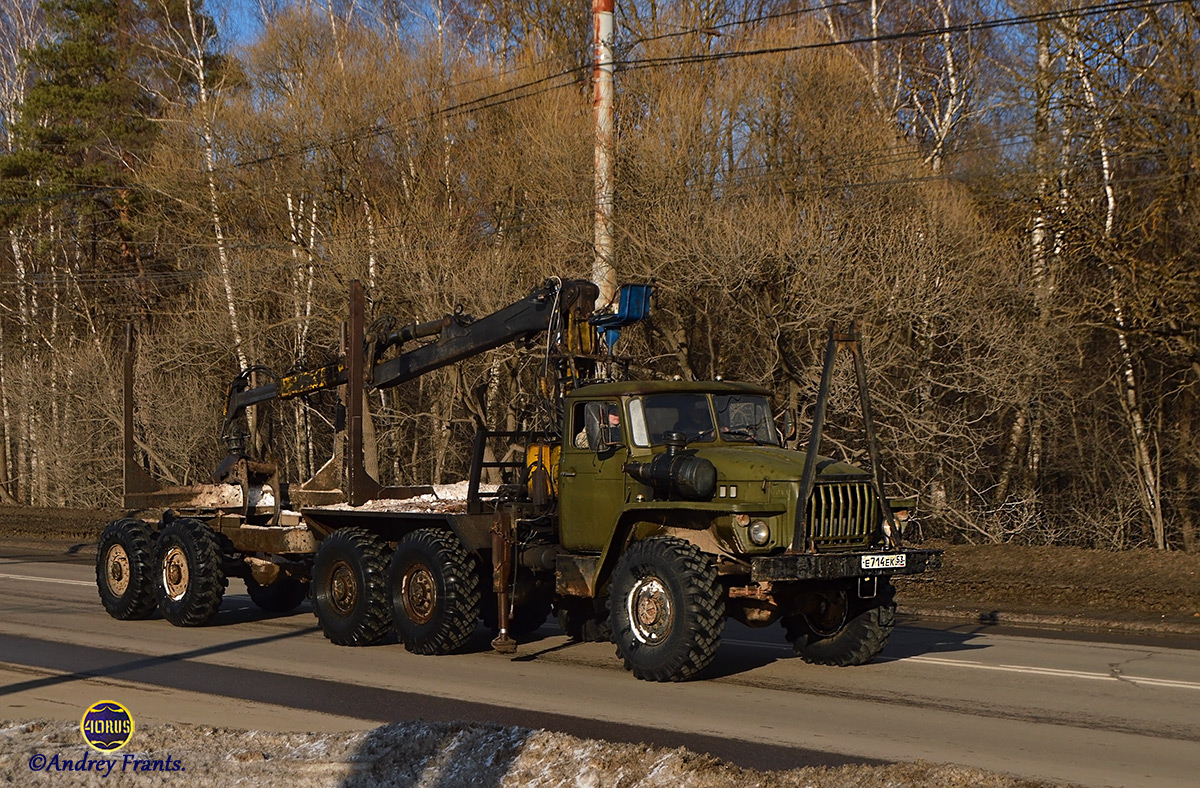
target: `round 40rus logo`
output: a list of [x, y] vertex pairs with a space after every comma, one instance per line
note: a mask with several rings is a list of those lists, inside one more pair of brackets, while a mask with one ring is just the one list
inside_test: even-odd
[[81, 734], [90, 747], [100, 752], [114, 752], [126, 745], [134, 733], [134, 721], [129, 711], [119, 703], [109, 700], [103, 700], [95, 703], [85, 711], [81, 720]]

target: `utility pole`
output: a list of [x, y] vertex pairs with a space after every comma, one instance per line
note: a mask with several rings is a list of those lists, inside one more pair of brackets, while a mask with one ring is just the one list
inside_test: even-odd
[[603, 308], [614, 302], [616, 290], [616, 280], [612, 226], [614, 185], [613, 181], [614, 101], [613, 61], [614, 25], [614, 0], [592, 0], [594, 30], [594, 89], [595, 157], [594, 161], [595, 199], [594, 259], [592, 279], [599, 287], [598, 307]]

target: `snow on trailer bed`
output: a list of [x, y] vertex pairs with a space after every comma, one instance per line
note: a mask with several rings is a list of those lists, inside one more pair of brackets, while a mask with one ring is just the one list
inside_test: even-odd
[[[244, 522], [240, 517], [218, 518], [218, 528], [232, 539], [235, 547], [242, 551], [281, 554], [308, 554], [316, 552], [321, 535], [342, 527], [363, 527], [374, 530], [390, 528], [408, 522], [407, 528], [429, 525], [450, 525], [473, 549], [483, 546], [491, 519], [491, 514], [470, 514], [468, 504], [469, 483], [460, 482], [455, 484], [391, 489], [393, 493], [411, 492], [408, 497], [372, 499], [356, 507], [344, 502], [299, 507], [299, 511], [282, 509], [276, 525], [255, 525]], [[480, 485], [480, 492], [486, 495], [498, 491], [498, 485]]]
[[[461, 481], [450, 484], [427, 485], [409, 488], [420, 493], [407, 497], [383, 498], [372, 499], [358, 506], [343, 502], [304, 507], [304, 513], [333, 512], [369, 512], [407, 514], [422, 513], [441, 514], [467, 512], [469, 482]], [[187, 488], [173, 488], [162, 491], [173, 496], [168, 502], [175, 510], [198, 510], [202, 511], [238, 509], [244, 505], [243, 488], [239, 485], [221, 483], [200, 485]], [[250, 508], [260, 513], [268, 511], [276, 504], [272, 489], [252, 486], [249, 490]], [[483, 495], [495, 494], [499, 485], [480, 484], [479, 491]], [[301, 513], [284, 508], [280, 514], [298, 519]]]
[[[205, 512], [242, 509], [246, 502], [242, 487], [236, 484], [222, 483], [203, 483], [187, 486], [164, 487], [153, 492], [137, 493], [126, 497], [137, 498], [139, 502], [125, 507], [151, 509], [169, 507], [177, 511], [184, 510]], [[273, 508], [276, 502], [270, 486], [249, 486], [249, 506], [252, 510], [263, 512]]]
[[[432, 489], [432, 492], [404, 498], [381, 498], [369, 500], [358, 506], [354, 506], [348, 503], [340, 503], [322, 506], [317, 509], [306, 509], [306, 512], [372, 512], [406, 514], [415, 513], [465, 513], [467, 510], [469, 483], [464, 481], [452, 484], [430, 485], [418, 489]], [[497, 492], [498, 486], [481, 484], [479, 488], [480, 493], [488, 494]]]
[[[361, 527], [380, 531], [393, 539], [400, 533], [387, 530], [395, 526], [403, 526], [404, 530], [416, 527], [449, 525], [470, 550], [479, 549], [490, 544], [490, 529], [493, 516], [489, 513], [470, 514], [468, 504], [468, 482], [447, 485], [434, 485], [417, 489], [430, 491], [404, 498], [379, 498], [370, 500], [359, 506], [342, 503], [303, 508], [302, 515], [307, 524], [318, 532], [347, 527]], [[480, 485], [480, 493], [494, 493], [499, 487], [495, 485]]]

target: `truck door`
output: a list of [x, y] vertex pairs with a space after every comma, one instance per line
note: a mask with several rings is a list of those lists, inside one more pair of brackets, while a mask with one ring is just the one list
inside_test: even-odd
[[623, 508], [627, 493], [627, 478], [622, 468], [628, 458], [627, 422], [617, 400], [577, 401], [568, 415], [568, 422], [560, 464], [559, 523], [561, 544], [568, 550], [600, 551], [606, 546], [616, 520]]

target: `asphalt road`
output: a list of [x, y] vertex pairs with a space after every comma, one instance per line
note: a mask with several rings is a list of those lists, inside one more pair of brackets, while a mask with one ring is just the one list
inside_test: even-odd
[[810, 666], [793, 657], [777, 626], [758, 631], [731, 623], [707, 680], [667, 686], [636, 681], [624, 671], [609, 644], [571, 644], [549, 624], [510, 657], [493, 654], [481, 629], [465, 654], [443, 657], [415, 657], [396, 644], [357, 649], [335, 647], [324, 640], [306, 606], [294, 614], [270, 618], [254, 608], [235, 579], [213, 626], [180, 630], [161, 620], [115, 622], [100, 608], [90, 564], [0, 549], [0, 719], [77, 718], [84, 708], [99, 699], [128, 700], [137, 719], [293, 730], [355, 729], [381, 721], [467, 719], [561, 730], [577, 735], [691, 748], [757, 768], [924, 759], [1094, 786], [1195, 786], [1200, 762], [1200, 644], [1183, 641], [1132, 642], [922, 623], [898, 628], [883, 656], [872, 665], [842, 669]]

